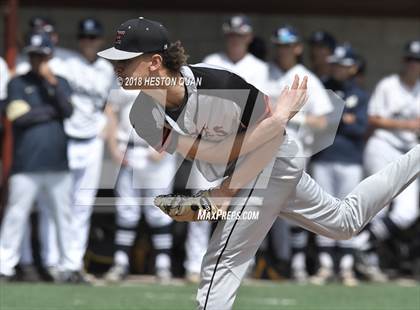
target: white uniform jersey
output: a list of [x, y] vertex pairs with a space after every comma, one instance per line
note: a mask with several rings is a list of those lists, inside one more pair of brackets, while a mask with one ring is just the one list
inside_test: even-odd
[[214, 53], [204, 58], [203, 63], [209, 64], [215, 66], [223, 68], [233, 72], [237, 74], [251, 84], [263, 91], [265, 90], [264, 85], [267, 77], [268, 71], [267, 64], [253, 55], [249, 53], [239, 61], [235, 63], [228, 58], [225, 53]]
[[[403, 120], [415, 119], [420, 117], [420, 79], [418, 79], [414, 87], [410, 89], [407, 85], [404, 85], [397, 74], [393, 74], [381, 80], [377, 85], [370, 99], [368, 107], [368, 114], [371, 116], [378, 116], [384, 118]], [[373, 135], [385, 141], [394, 147], [403, 151], [410, 149], [418, 143], [417, 136], [413, 131], [405, 130], [400, 130], [376, 129]]]
[[9, 77], [9, 73], [7, 65], [5, 61], [0, 56], [0, 100], [3, 100], [7, 98], [7, 85]]
[[297, 64], [286, 72], [282, 71], [276, 64], [270, 62], [268, 72], [268, 79], [265, 87], [267, 95], [270, 96], [273, 105], [281, 93], [285, 86], [291, 86], [296, 74], [302, 79], [306, 75], [308, 78], [308, 101], [302, 109], [289, 123], [287, 130], [289, 135], [290, 134], [308, 146], [313, 143], [313, 134], [308, 130], [300, 130], [301, 121], [305, 114], [317, 116], [325, 115], [333, 111], [333, 106], [326, 90], [318, 77], [301, 64]]
[[72, 101], [74, 105], [74, 110], [72, 115], [65, 123], [65, 129], [67, 134], [72, 137], [81, 138], [91, 138], [97, 136], [103, 129], [106, 122], [106, 118], [103, 112], [105, 107], [110, 90], [115, 84], [115, 75], [112, 65], [106, 60], [102, 58], [96, 59], [94, 63], [89, 63], [83, 56], [79, 55], [79, 57], [70, 58], [66, 64], [66, 71], [62, 74], [69, 82], [73, 90]]
[[[85, 138], [92, 138], [98, 135], [104, 128], [106, 121], [103, 111], [111, 88], [115, 85], [115, 76], [112, 65], [106, 60], [102, 58], [98, 58], [94, 63], [90, 63], [79, 53], [62, 48], [56, 47], [54, 51], [53, 57], [49, 62], [50, 67], [54, 74], [64, 77], [69, 83], [73, 90], [72, 101], [74, 108], [73, 114], [70, 118], [65, 120], [65, 131], [71, 137], [84, 139]], [[26, 54], [18, 57], [17, 74], [25, 74], [30, 68]]]

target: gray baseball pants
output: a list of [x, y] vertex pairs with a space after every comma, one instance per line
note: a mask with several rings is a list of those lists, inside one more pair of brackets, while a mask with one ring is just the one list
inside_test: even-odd
[[[291, 220], [303, 227], [318, 234], [331, 238], [341, 240], [348, 239], [357, 234], [375, 215], [416, 178], [420, 171], [420, 144], [375, 174], [364, 180], [343, 199], [335, 198], [322, 189], [310, 176], [303, 171], [304, 165], [304, 159], [292, 156], [297, 152], [296, 142], [287, 138], [282, 145], [275, 160], [267, 189], [243, 189], [238, 196], [250, 197], [244, 205], [232, 206], [230, 210], [243, 212], [252, 210], [259, 211], [259, 217], [255, 220], [232, 219], [219, 222], [214, 232], [202, 264], [201, 279], [197, 295], [198, 309], [215, 310], [223, 310], [232, 308], [238, 289], [249, 264], [263, 239], [278, 216]], [[254, 197], [263, 197], [263, 203], [260, 207], [256, 203]]]

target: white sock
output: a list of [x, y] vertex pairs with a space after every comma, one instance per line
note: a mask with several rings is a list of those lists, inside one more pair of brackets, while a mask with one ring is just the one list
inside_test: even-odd
[[171, 265], [171, 261], [169, 255], [164, 253], [161, 253], [156, 256], [156, 258], [155, 265], [156, 269], [170, 269]]
[[329, 254], [325, 252], [321, 252], [319, 255], [319, 260], [321, 267], [327, 268], [328, 269], [332, 269], [333, 267], [333, 260], [330, 254]]
[[369, 241], [370, 237], [370, 233], [368, 231], [364, 231], [352, 239], [354, 247], [360, 250], [360, 251], [364, 251], [368, 250], [371, 246], [370, 242]]
[[353, 255], [349, 254], [345, 254], [341, 259], [340, 264], [340, 270], [344, 271], [347, 270], [352, 270], [354, 263], [354, 259]]
[[123, 251], [119, 251], [121, 250], [117, 251], [116, 251], [114, 255], [114, 264], [117, 265], [124, 266], [128, 266], [129, 264], [129, 258], [127, 254]]
[[291, 265], [293, 270], [305, 270], [306, 268], [305, 254], [301, 252], [299, 252], [294, 255], [292, 259], [292, 263]]

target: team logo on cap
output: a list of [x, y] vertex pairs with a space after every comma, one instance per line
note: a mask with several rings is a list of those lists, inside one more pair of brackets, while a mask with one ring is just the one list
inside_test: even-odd
[[95, 22], [92, 20], [86, 20], [85, 23], [85, 25], [84, 25], [87, 30], [93, 30], [95, 27]]
[[419, 41], [415, 41], [411, 43], [410, 48], [411, 52], [416, 53], [420, 53], [420, 43]]
[[344, 47], [340, 46], [341, 47], [337, 47], [334, 53], [338, 58], [344, 58], [346, 54], [346, 51]]
[[243, 21], [243, 20], [240, 16], [236, 16], [232, 18], [231, 22], [233, 27], [240, 27], [242, 25]]
[[33, 37], [32, 35], [31, 41], [31, 45], [36, 46], [40, 46], [42, 43], [42, 39], [41, 35], [34, 35]]
[[121, 44], [122, 37], [125, 35], [126, 31], [118, 30], [116, 35], [115, 44], [119, 44], [117, 45]]

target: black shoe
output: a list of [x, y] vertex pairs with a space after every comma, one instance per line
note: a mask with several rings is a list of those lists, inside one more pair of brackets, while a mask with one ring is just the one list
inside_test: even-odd
[[15, 275], [9, 276], [8, 275], [0, 274], [0, 283], [12, 282], [16, 281], [16, 277]]
[[28, 282], [39, 282], [42, 280], [40, 275], [37, 269], [34, 265], [21, 265], [19, 269], [18, 276], [19, 281]]

